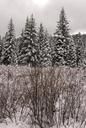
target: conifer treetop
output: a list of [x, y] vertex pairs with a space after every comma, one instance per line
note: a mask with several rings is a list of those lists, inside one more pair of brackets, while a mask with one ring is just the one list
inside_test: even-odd
[[55, 35], [65, 37], [69, 37], [70, 36], [69, 32], [70, 28], [69, 27], [69, 23], [66, 17], [65, 11], [63, 7], [62, 9], [59, 16], [59, 21], [57, 23], [57, 28], [55, 34]]
[[8, 27], [8, 34], [10, 37], [10, 38], [14, 37], [15, 33], [14, 35], [15, 32], [14, 31], [14, 26], [12, 18], [11, 17]]

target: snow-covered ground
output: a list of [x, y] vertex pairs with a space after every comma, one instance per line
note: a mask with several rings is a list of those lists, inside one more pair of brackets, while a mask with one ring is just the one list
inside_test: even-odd
[[18, 124], [10, 122], [8, 124], [2, 123], [0, 124], [0, 128], [29, 128], [28, 124], [27, 126], [26, 123], [21, 122]]

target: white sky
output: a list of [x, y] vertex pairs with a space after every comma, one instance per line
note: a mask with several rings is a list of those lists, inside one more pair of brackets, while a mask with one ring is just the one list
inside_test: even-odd
[[64, 6], [68, 20], [70, 21], [70, 24], [71, 32], [76, 32], [80, 31], [82, 32], [86, 32], [86, 0], [49, 0], [49, 3], [45, 5], [47, 6], [41, 7], [40, 7], [33, 3], [33, 0], [0, 0], [0, 34], [3, 35], [4, 35], [7, 30], [8, 24], [11, 16], [14, 22], [17, 35], [21, 33], [22, 27], [23, 29], [25, 24], [26, 18], [26, 17], [31, 15], [33, 13], [34, 16], [36, 20], [37, 25], [39, 25], [40, 22], [42, 22], [46, 28], [47, 28], [50, 33], [54, 33], [56, 27], [56, 23], [58, 19], [58, 16], [62, 7]]

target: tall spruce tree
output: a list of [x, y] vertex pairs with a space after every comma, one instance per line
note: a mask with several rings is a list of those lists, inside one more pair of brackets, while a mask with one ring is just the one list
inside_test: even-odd
[[15, 50], [14, 52], [15, 42], [15, 38], [14, 29], [14, 25], [12, 19], [11, 19], [9, 24], [8, 27], [8, 31], [5, 36], [3, 44], [3, 48], [2, 57], [2, 63], [6, 65], [13, 64], [14, 64], [14, 54]]
[[[64, 9], [63, 7], [59, 16], [59, 20], [57, 24], [57, 28], [55, 33], [54, 36], [55, 50], [55, 54], [53, 58], [53, 63], [58, 66], [64, 65], [68, 66], [72, 66], [72, 62], [76, 63], [75, 62], [75, 53], [73, 49], [75, 47], [74, 45], [73, 47], [74, 43], [72, 43], [72, 41], [69, 30], [70, 30], [69, 27], [69, 23], [66, 17], [66, 15]], [[71, 58], [70, 55], [74, 56]], [[69, 59], [74, 59], [74, 61], [72, 60]], [[71, 64], [69, 63], [70, 61], [71, 63]], [[70, 53], [71, 50], [71, 55]]]
[[[23, 56], [21, 55], [25, 54], [23, 52], [24, 38], [24, 30], [22, 29], [21, 35], [18, 39], [19, 48], [18, 51], [19, 49], [18, 59], [18, 63], [20, 66], [23, 62], [22, 61]], [[27, 19], [28, 19], [28, 18], [27, 17]]]
[[69, 40], [69, 47], [68, 54], [66, 60], [67, 58], [66, 62], [66, 65], [71, 67], [75, 67], [76, 65], [76, 47], [73, 39], [72, 36]]
[[82, 38], [81, 36], [81, 33], [78, 33], [76, 37], [76, 65], [79, 66], [83, 66], [84, 56], [84, 51], [83, 48], [84, 50]]
[[1, 64], [2, 52], [3, 46], [3, 42], [1, 36], [0, 37], [0, 64]]
[[52, 61], [51, 54], [51, 48], [50, 37], [48, 32], [46, 28], [45, 33], [45, 41], [44, 54], [45, 52], [44, 61], [44, 65], [47, 66], [51, 66], [51, 59]]
[[43, 58], [43, 51], [42, 48], [43, 50], [44, 38], [44, 29], [42, 24], [40, 24], [38, 35], [38, 66], [42, 66]]
[[21, 64], [25, 64], [26, 66], [26, 64], [32, 66], [36, 66], [37, 64], [37, 48], [38, 50], [37, 43], [37, 34], [36, 29], [35, 18], [34, 20], [33, 16], [32, 14], [29, 20], [27, 17], [26, 21], [25, 30], [23, 36], [23, 41], [22, 46], [20, 52], [20, 60]]
[[55, 66], [60, 66], [65, 65], [64, 56], [63, 42], [62, 37], [55, 37], [54, 35], [54, 41], [53, 39], [54, 43], [54, 48], [52, 56], [52, 66], [57, 65]]
[[44, 28], [41, 22], [39, 29], [38, 36], [38, 60], [39, 66], [43, 67], [48, 66], [50, 66], [50, 47], [48, 35], [48, 32], [44, 30]]
[[65, 11], [63, 7], [62, 9], [59, 16], [59, 21], [57, 23], [57, 28], [55, 34], [56, 35], [58, 35], [62, 37], [69, 37], [70, 36], [69, 32], [70, 28], [69, 27], [69, 23], [66, 17]]
[[55, 45], [55, 38], [52, 37], [54, 36], [50, 36], [49, 43], [50, 41], [51, 54], [51, 65], [54, 66], [56, 61], [55, 56], [56, 55], [55, 48], [56, 48]]
[[14, 39], [13, 42], [14, 42], [14, 46], [13, 55], [13, 59], [14, 61], [13, 60], [14, 65], [18, 65], [19, 63], [19, 51], [20, 41], [18, 39]]

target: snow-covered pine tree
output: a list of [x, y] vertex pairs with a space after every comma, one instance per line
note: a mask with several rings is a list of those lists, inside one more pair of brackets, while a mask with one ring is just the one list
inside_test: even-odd
[[[71, 51], [73, 56], [72, 59], [74, 59], [75, 60], [74, 56], [75, 57], [74, 49], [73, 51], [71, 51], [72, 50], [72, 48], [75, 48], [73, 46], [74, 43], [72, 43], [72, 39], [71, 39], [70, 32], [69, 31], [70, 29], [69, 29], [69, 23], [66, 17], [66, 15], [64, 10], [64, 8], [62, 8], [61, 12], [59, 17], [59, 22], [57, 23], [57, 28], [55, 34], [54, 34], [54, 42], [55, 42], [55, 54], [53, 58], [53, 63], [58, 66], [61, 66], [61, 65], [71, 66], [71, 65], [69, 65], [69, 61], [73, 61], [73, 60], [67, 60], [70, 59], [71, 57], [69, 57], [70, 56], [69, 51]], [[70, 46], [72, 47], [71, 50], [70, 50]], [[73, 54], [74, 54], [74, 55]]]
[[54, 66], [55, 64], [55, 60], [56, 62], [55, 57], [56, 53], [55, 52], [55, 38], [52, 38], [54, 37], [50, 35], [50, 39], [49, 39], [51, 51], [51, 65]]
[[33, 16], [32, 14], [29, 20], [27, 17], [26, 21], [25, 30], [23, 36], [23, 40], [22, 47], [20, 51], [20, 56], [21, 64], [32, 66], [36, 66], [37, 64], [37, 48], [38, 50], [37, 43], [37, 36], [35, 20], [33, 17]]
[[60, 36], [56, 37], [55, 35], [53, 42], [54, 40], [54, 48], [52, 56], [53, 57], [52, 60], [52, 66], [56, 66], [54, 65], [58, 66], [61, 66], [65, 64], [64, 59], [64, 53], [63, 44], [62, 37], [58, 37]]
[[28, 52], [28, 46], [30, 41], [29, 36], [29, 30], [30, 32], [29, 27], [29, 20], [27, 16], [25, 27], [24, 33], [22, 30], [21, 37], [21, 42], [19, 48], [19, 64], [22, 64], [27, 65], [28, 63], [28, 54], [29, 50]]
[[3, 45], [2, 40], [0, 35], [0, 65], [1, 63], [2, 51]]
[[69, 50], [66, 60], [67, 58], [66, 62], [66, 65], [71, 67], [75, 67], [76, 65], [76, 48], [73, 38], [71, 38], [73, 37], [69, 38], [68, 43], [69, 41], [69, 49], [68, 52]]
[[15, 43], [14, 39], [15, 41], [14, 27], [14, 25], [12, 19], [11, 19], [9, 24], [8, 27], [8, 31], [5, 36], [3, 44], [3, 48], [2, 57], [2, 63], [6, 65], [13, 64], [14, 64], [14, 60], [13, 55], [15, 51], [14, 52]]
[[38, 36], [38, 62], [39, 64], [38, 65], [42, 67], [50, 66], [51, 61], [50, 58], [51, 60], [50, 53], [50, 46], [49, 41], [48, 34], [47, 30], [45, 31], [43, 26], [41, 22], [39, 29]]
[[[22, 40], [24, 35], [24, 30], [22, 28], [22, 32], [21, 34]], [[27, 19], [28, 21], [28, 18]]]
[[12, 41], [13, 41], [14, 47], [12, 54], [13, 55], [12, 59], [13, 57], [13, 63], [14, 65], [18, 65], [19, 63], [19, 49], [20, 41], [19, 40], [14, 38]]
[[69, 33], [70, 28], [69, 27], [69, 23], [66, 17], [65, 11], [63, 7], [62, 9], [59, 16], [59, 21], [57, 23], [57, 28], [55, 34], [56, 35], [62, 36], [65, 37], [69, 37], [70, 36]]
[[43, 60], [43, 51], [42, 48], [43, 50], [44, 38], [44, 29], [42, 23], [41, 23], [39, 28], [38, 35], [38, 66], [42, 66]]
[[44, 61], [44, 66], [51, 66], [52, 65], [51, 60], [52, 60], [51, 55], [51, 50], [50, 37], [48, 32], [46, 28], [45, 32], [44, 36], [45, 34], [45, 41], [44, 54], [45, 52]]
[[76, 65], [79, 66], [83, 66], [84, 58], [84, 52], [83, 48], [84, 50], [82, 38], [81, 35], [81, 33], [78, 33], [76, 37], [76, 41], [75, 39], [76, 43]]
[[[23, 60], [25, 56], [25, 54], [24, 50], [26, 49], [24, 45], [24, 30], [22, 28], [22, 32], [20, 38], [18, 40], [19, 44], [18, 42], [19, 46], [19, 51], [18, 60], [18, 64], [21, 65], [25, 63], [25, 61]], [[27, 17], [26, 24], [28, 22], [28, 18]]]
[[34, 15], [31, 15], [30, 20], [29, 31], [30, 29], [29, 34], [29, 38], [30, 40], [28, 48], [29, 50], [29, 58], [28, 63], [32, 66], [37, 66], [38, 58], [37, 59], [38, 49], [37, 40], [37, 36], [36, 25], [35, 20], [33, 16]]

